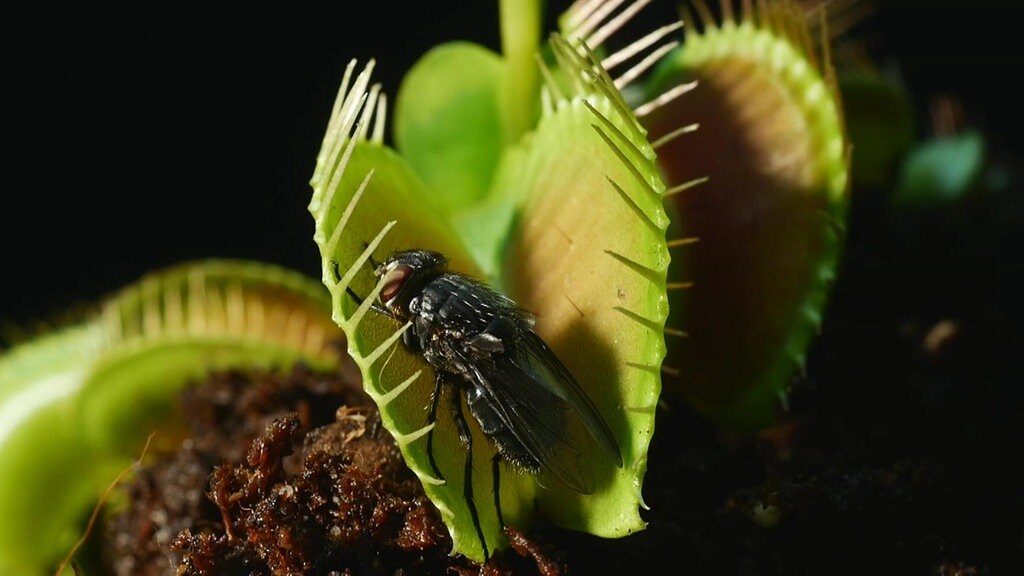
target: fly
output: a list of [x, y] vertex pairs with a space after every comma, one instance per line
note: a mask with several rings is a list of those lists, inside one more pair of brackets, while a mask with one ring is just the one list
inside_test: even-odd
[[[498, 468], [501, 459], [534, 476], [546, 471], [575, 492], [590, 494], [594, 487], [570, 456], [582, 454], [567, 436], [568, 419], [576, 419], [615, 464], [622, 467], [621, 451], [605, 420], [569, 371], [534, 330], [534, 319], [510, 299], [473, 278], [447, 270], [447, 260], [442, 254], [427, 250], [396, 251], [373, 270], [376, 277], [384, 279], [379, 302], [373, 304], [374, 311], [401, 322], [411, 321], [411, 326], [402, 336], [405, 347], [422, 357], [434, 370], [436, 377], [428, 414], [428, 423], [434, 423], [444, 387], [454, 390], [449, 396], [454, 422], [467, 454], [464, 470], [464, 494], [486, 557], [487, 552], [472, 491], [472, 436], [462, 409], [460, 392], [465, 394], [467, 407], [483, 433], [496, 447], [493, 468], [495, 507], [502, 526]], [[429, 461], [436, 476], [444, 478], [433, 457], [433, 430], [426, 437]], [[362, 301], [352, 290], [348, 292], [358, 301]]]

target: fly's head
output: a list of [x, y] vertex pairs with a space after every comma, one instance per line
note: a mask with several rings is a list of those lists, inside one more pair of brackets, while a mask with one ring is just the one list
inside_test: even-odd
[[380, 295], [380, 303], [400, 320], [408, 319], [410, 302], [417, 296], [428, 283], [446, 271], [447, 259], [441, 254], [432, 250], [419, 250], [395, 251], [374, 270], [375, 277], [384, 278], [384, 285]]

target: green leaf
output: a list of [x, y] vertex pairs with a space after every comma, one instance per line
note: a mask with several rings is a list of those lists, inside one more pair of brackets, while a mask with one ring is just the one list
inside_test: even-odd
[[593, 453], [582, 462], [600, 485], [593, 495], [580, 495], [551, 480], [536, 494], [543, 514], [559, 525], [608, 537], [624, 536], [645, 527], [639, 511], [648, 444], [653, 433], [655, 409], [661, 385], [660, 365], [665, 352], [663, 330], [668, 311], [664, 280], [669, 260], [664, 236], [668, 221], [660, 202], [664, 188], [653, 167], [650, 149], [643, 140], [624, 136], [630, 132], [608, 99], [594, 96], [564, 102], [543, 118], [527, 147], [507, 163], [504, 181], [525, 196], [521, 222], [508, 252], [504, 277], [510, 293], [523, 307], [538, 314], [537, 331], [572, 372], [610, 426], [622, 451], [624, 466], [618, 469], [601, 453]]
[[238, 261], [204, 261], [171, 268], [148, 276], [109, 299], [95, 318], [14, 349], [0, 359], [0, 504], [5, 519], [0, 525], [0, 574], [50, 574], [83, 534], [85, 519], [106, 487], [138, 455], [149, 433], [160, 431], [167, 446], [174, 435], [173, 409], [175, 393], [190, 381], [217, 367], [271, 367], [301, 360], [322, 368], [338, 362], [334, 344], [342, 337], [329, 315], [329, 300], [321, 285], [300, 275], [274, 266]]
[[0, 505], [4, 518], [0, 525], [0, 573], [31, 575], [53, 574], [57, 564], [81, 536], [83, 516], [98, 496], [95, 487], [105, 485], [118, 471], [97, 464], [94, 453], [74, 425], [76, 414], [74, 400], [86, 379], [89, 361], [101, 345], [102, 337], [96, 326], [77, 326], [22, 344], [0, 359], [0, 454]]
[[925, 142], [913, 150], [904, 161], [900, 178], [892, 199], [893, 205], [898, 208], [927, 208], [950, 204], [964, 197], [983, 171], [985, 159], [985, 139], [979, 132], [970, 131], [959, 135]]
[[[772, 424], [785, 408], [789, 384], [802, 368], [807, 347], [820, 326], [826, 298], [834, 278], [843, 241], [848, 195], [847, 145], [842, 114], [826, 52], [820, 55], [813, 47], [803, 11], [789, 3], [767, 1], [740, 21], [706, 22], [703, 31], [693, 21], [687, 22], [685, 43], [662, 64], [648, 86], [648, 101], [696, 80], [693, 90], [653, 110], [643, 121], [659, 145], [659, 161], [669, 186], [679, 191], [673, 197], [679, 235], [670, 279], [680, 290], [673, 298], [670, 325], [690, 335], [675, 342], [665, 363], [680, 376], [666, 379], [666, 393], [686, 399], [726, 430], [746, 432]], [[678, 129], [695, 124], [700, 126], [692, 135]], [[709, 181], [690, 188], [705, 177]]]
[[180, 388], [214, 370], [236, 367], [262, 367], [288, 366], [301, 359], [317, 367], [325, 368], [338, 361], [331, 345], [340, 342], [340, 335], [329, 314], [329, 298], [325, 291], [305, 277], [274, 266], [250, 262], [214, 260], [182, 265], [150, 274], [106, 302], [99, 319], [105, 339], [105, 350], [91, 364], [88, 380], [78, 398], [81, 431], [93, 445], [112, 453], [135, 457], [148, 434], [176, 422], [173, 400]]
[[901, 160], [913, 144], [915, 137], [915, 121], [912, 106], [908, 96], [902, 86], [890, 80], [881, 73], [868, 70], [842, 72], [839, 81], [850, 140], [857, 158], [852, 164], [852, 176], [855, 187], [889, 188], [898, 175]]
[[404, 78], [397, 98], [394, 129], [397, 148], [430, 190], [430, 195], [446, 213], [455, 213], [477, 201], [487, 192], [503, 146], [502, 125], [499, 108], [499, 101], [506, 68], [500, 57], [484, 48], [468, 42], [454, 42], [436, 47], [423, 56]]
[[497, 182], [521, 202], [518, 224], [508, 248], [503, 279], [512, 298], [538, 315], [537, 330], [574, 375], [611, 428], [623, 455], [623, 468], [618, 468], [600, 454], [592, 454], [582, 462], [600, 485], [593, 494], [582, 496], [551, 480], [536, 494], [543, 514], [558, 525], [607, 537], [623, 537], [646, 526], [638, 511], [644, 506], [640, 490], [646, 470], [648, 445], [654, 430], [655, 410], [661, 388], [661, 363], [665, 355], [664, 327], [668, 312], [666, 276], [670, 261], [665, 236], [669, 221], [663, 206], [665, 188], [644, 130], [603, 68], [585, 46], [553, 35], [549, 45], [559, 70], [546, 76], [546, 107], [536, 131], [503, 162]]

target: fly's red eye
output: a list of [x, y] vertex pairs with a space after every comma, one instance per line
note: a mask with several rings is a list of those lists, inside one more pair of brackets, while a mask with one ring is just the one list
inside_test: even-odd
[[406, 265], [399, 265], [386, 272], [384, 285], [381, 292], [381, 300], [386, 304], [395, 297], [412, 271], [410, 267]]

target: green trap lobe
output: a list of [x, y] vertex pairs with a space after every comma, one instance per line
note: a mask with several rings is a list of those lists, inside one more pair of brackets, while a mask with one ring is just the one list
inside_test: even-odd
[[[595, 95], [588, 104], [581, 98], [563, 102], [543, 119], [525, 147], [508, 158], [498, 181], [514, 189], [522, 201], [520, 224], [508, 250], [504, 275], [510, 294], [521, 306], [537, 315], [536, 329], [572, 373], [608, 423], [623, 455], [624, 466], [620, 469], [579, 430], [571, 430], [577, 446], [591, 446], [579, 463], [598, 483], [594, 494], [582, 495], [542, 476], [537, 496], [543, 513], [560, 525], [608, 537], [618, 537], [642, 529], [640, 488], [646, 467], [646, 451], [653, 429], [653, 411], [660, 389], [660, 374], [630, 367], [634, 365], [660, 365], [664, 352], [663, 326], [667, 313], [664, 277], [669, 263], [664, 234], [668, 222], [659, 200], [663, 188], [653, 166], [653, 153], [644, 141], [625, 140], [629, 129], [611, 101]], [[604, 131], [599, 127], [611, 121], [617, 129]], [[640, 152], [634, 157], [627, 151], [633, 148]]]
[[174, 409], [176, 393], [189, 382], [217, 368], [277, 367], [300, 360], [322, 369], [337, 363], [336, 346], [343, 336], [330, 320], [328, 295], [318, 283], [299, 274], [270, 265], [236, 261], [204, 261], [174, 267], [150, 275], [108, 299], [99, 314], [83, 323], [11, 350], [0, 362], [0, 448], [4, 455], [0, 472], [0, 505], [6, 521], [0, 524], [0, 572], [7, 574], [49, 574], [83, 534], [85, 518], [110, 481], [137, 456], [150, 433], [159, 431], [158, 446], [173, 446], [178, 415]]
[[651, 87], [653, 95], [679, 84], [697, 80], [694, 91], [650, 114], [644, 123], [656, 137], [696, 122], [700, 127], [696, 134], [679, 136], [659, 148], [659, 161], [670, 187], [708, 176], [709, 181], [672, 197], [680, 236], [700, 239], [695, 246], [676, 249], [671, 281], [694, 285], [678, 292], [671, 323], [691, 336], [676, 342], [668, 363], [678, 368], [681, 376], [666, 381], [666, 388], [685, 397], [726, 428], [748, 430], [773, 423], [793, 375], [799, 370], [807, 345], [817, 328], [843, 240], [838, 235], [845, 217], [847, 183], [846, 148], [841, 112], [831, 86], [808, 58], [802, 14], [784, 10], [772, 13], [778, 33], [747, 22], [706, 28], [701, 34], [690, 30], [684, 45], [660, 70]]

